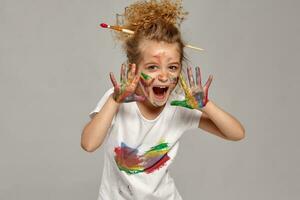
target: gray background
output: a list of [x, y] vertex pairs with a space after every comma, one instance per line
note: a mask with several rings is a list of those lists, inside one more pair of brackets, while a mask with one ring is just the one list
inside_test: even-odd
[[[118, 45], [113, 39], [111, 33], [98, 27], [101, 22], [114, 23], [116, 12], [122, 12], [124, 7], [134, 1], [99, 1], [62, 0], [34, 1], [0, 0], [0, 87], [1, 94], [0, 135], [0, 200], [26, 199], [30, 200], [97, 199], [102, 170], [103, 152], [101, 148], [93, 153], [87, 153], [80, 148], [80, 138], [82, 129], [89, 120], [88, 114], [96, 105], [101, 96], [111, 85], [108, 74], [111, 70], [118, 74], [120, 65], [125, 58]], [[246, 129], [246, 138], [238, 142], [227, 141], [201, 130], [188, 132], [183, 137], [178, 155], [171, 168], [171, 172], [184, 199], [265, 200], [300, 199], [300, 159], [298, 122], [299, 108], [299, 93], [300, 22], [300, 2], [295, 0], [243, 0], [197, 0], [184, 2], [184, 7], [191, 13], [181, 27], [185, 40], [194, 45], [207, 49], [202, 54], [188, 49], [187, 53], [193, 66], [201, 65], [205, 82], [209, 74], [213, 74], [214, 79], [210, 88], [210, 98], [219, 106], [239, 119]]]

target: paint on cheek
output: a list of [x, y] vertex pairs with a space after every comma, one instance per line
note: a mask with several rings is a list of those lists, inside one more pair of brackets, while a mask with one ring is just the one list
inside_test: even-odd
[[152, 77], [142, 72], [141, 73], [141, 78], [145, 80], [150, 80]]
[[175, 84], [176, 85], [178, 81], [178, 76], [169, 75], [170, 84]]
[[[153, 82], [155, 78], [154, 78], [149, 75], [142, 72], [141, 73], [141, 80], [140, 85], [144, 94], [145, 97], [148, 98], [149, 102], [154, 106], [156, 107], [160, 107], [164, 105], [167, 102], [158, 102], [155, 100], [153, 92], [151, 92], [151, 87], [150, 87]], [[179, 77], [174, 75], [168, 74], [168, 78], [167, 82], [168, 82], [170, 88], [169, 89], [170, 91], [173, 90], [178, 82]]]
[[142, 84], [146, 87], [150, 86], [154, 80], [155, 79], [150, 76], [151, 75], [144, 74], [146, 73], [141, 72], [140, 79]]

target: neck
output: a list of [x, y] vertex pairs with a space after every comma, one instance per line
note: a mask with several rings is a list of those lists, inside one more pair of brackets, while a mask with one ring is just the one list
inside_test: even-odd
[[163, 110], [165, 105], [164, 106], [156, 107], [151, 104], [148, 100], [147, 98], [145, 101], [141, 102], [137, 102], [137, 104], [139, 108], [142, 115], [146, 118], [152, 120], [150, 119], [155, 119], [162, 111]]

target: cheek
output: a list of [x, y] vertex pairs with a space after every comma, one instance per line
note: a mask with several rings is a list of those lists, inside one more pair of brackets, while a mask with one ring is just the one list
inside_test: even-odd
[[169, 77], [170, 83], [176, 85], [178, 81], [179, 77], [178, 75], [170, 75]]
[[153, 79], [157, 79], [157, 78], [159, 75], [159, 73], [155, 72], [150, 72], [145, 70], [140, 73], [142, 73], [144, 78], [145, 78], [149, 81]]
[[141, 74], [141, 72], [143, 72], [142, 68], [141, 67], [137, 65], [136, 70], [137, 74]]

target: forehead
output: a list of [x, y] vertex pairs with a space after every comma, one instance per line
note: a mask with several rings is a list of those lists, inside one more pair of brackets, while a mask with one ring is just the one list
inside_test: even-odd
[[160, 41], [161, 42], [149, 40], [144, 40], [140, 45], [142, 60], [143, 61], [151, 59], [160, 61], [162, 59], [167, 61], [178, 62], [180, 61], [180, 58], [179, 47], [177, 43], [168, 43]]

